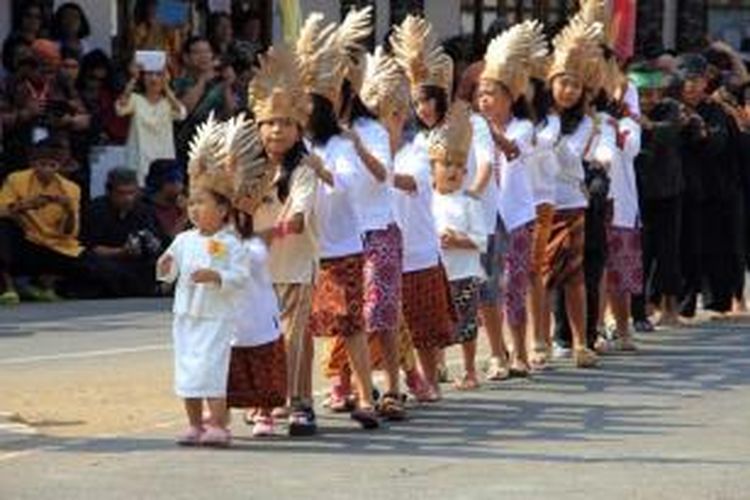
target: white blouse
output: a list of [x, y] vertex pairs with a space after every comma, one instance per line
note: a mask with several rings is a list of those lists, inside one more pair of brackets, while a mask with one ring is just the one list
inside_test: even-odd
[[532, 143], [532, 148], [526, 160], [531, 174], [532, 187], [536, 205], [555, 203], [555, 178], [558, 168], [558, 163], [555, 157], [555, 148], [560, 138], [561, 128], [560, 118], [556, 115], [548, 115], [545, 121], [536, 126]]
[[584, 178], [583, 157], [593, 132], [593, 121], [586, 115], [572, 134], [562, 135], [555, 149], [559, 168], [555, 180], [555, 205], [559, 209], [587, 208], [588, 202], [583, 190]]
[[383, 165], [387, 172], [386, 178], [381, 182], [371, 174], [363, 162], [359, 161], [359, 166], [363, 168], [362, 176], [363, 180], [353, 199], [360, 219], [363, 231], [381, 230], [386, 228], [396, 220], [393, 211], [393, 198], [394, 194], [392, 185], [393, 171], [393, 156], [391, 151], [389, 134], [383, 125], [374, 119], [366, 118], [359, 118], [354, 123], [353, 128], [368, 151], [374, 157]]
[[362, 230], [353, 199], [363, 180], [362, 171], [365, 167], [356, 163], [361, 161], [352, 142], [340, 136], [334, 136], [323, 146], [313, 146], [313, 152], [319, 156], [328, 170], [332, 173], [334, 180], [333, 187], [321, 181], [317, 193], [315, 211], [318, 223], [320, 259], [326, 259], [343, 257], [361, 253], [363, 249], [361, 236]]
[[481, 203], [477, 200], [461, 192], [442, 194], [435, 192], [433, 196], [433, 213], [435, 218], [436, 230], [439, 235], [445, 232], [449, 229], [466, 235], [474, 244], [477, 248], [471, 249], [458, 248], [440, 249], [448, 278], [451, 281], [469, 278], [485, 279], [485, 275], [480, 260], [480, 255], [487, 246], [487, 234], [484, 228], [483, 213]]
[[304, 218], [304, 228], [301, 234], [288, 234], [281, 238], [275, 238], [271, 243], [269, 263], [272, 278], [275, 284], [312, 284], [316, 273], [318, 261], [317, 220], [314, 211], [319, 183], [316, 174], [306, 163], [302, 162], [293, 172], [289, 180], [289, 195], [283, 203], [279, 200], [277, 188], [273, 187], [253, 215], [254, 229], [258, 232], [270, 229], [280, 222], [289, 219], [299, 212]]
[[413, 194], [398, 190], [395, 195], [396, 218], [403, 235], [404, 251], [403, 272], [411, 272], [427, 269], [435, 266], [439, 263], [440, 249], [432, 208], [432, 199], [433, 193], [430, 163], [428, 155], [426, 132], [420, 132], [413, 141], [404, 145], [395, 156], [395, 172], [412, 176], [416, 180], [417, 190]]
[[470, 158], [470, 163], [474, 161], [473, 176], [469, 177], [467, 168], [467, 177], [472, 185], [478, 172], [478, 166], [484, 163], [489, 164], [492, 171], [491, 179], [479, 197], [483, 215], [483, 223], [486, 234], [494, 234], [497, 224], [500, 180], [499, 171], [499, 164], [496, 149], [490, 128], [485, 118], [478, 114], [472, 114], [471, 121], [473, 134], [472, 141], [473, 158]]
[[639, 221], [639, 202], [634, 163], [636, 156], [640, 153], [641, 143], [641, 129], [638, 123], [630, 118], [624, 118], [619, 121], [620, 132], [623, 136], [623, 147], [617, 149], [616, 160], [612, 166], [610, 175], [611, 179], [610, 191], [614, 196], [614, 211], [613, 226], [624, 228], [637, 228]]
[[506, 134], [507, 139], [514, 142], [519, 149], [520, 155], [510, 162], [501, 154], [499, 206], [500, 213], [506, 228], [510, 232], [534, 220], [536, 216], [535, 203], [531, 179], [531, 170], [526, 160], [531, 150], [531, 144], [533, 136], [533, 124], [528, 120], [513, 119], [506, 128]]
[[[249, 271], [245, 262], [243, 249], [239, 239], [229, 226], [210, 236], [203, 235], [196, 229], [179, 233], [160, 259], [160, 263], [165, 256], [172, 256], [172, 265], [166, 274], [156, 276], [161, 281], [171, 283], [176, 282], [173, 310], [173, 314], [199, 318], [226, 319], [232, 316], [235, 297], [249, 276]], [[205, 283], [197, 284], [192, 281], [192, 274], [199, 269], [210, 269], [218, 272], [221, 277], [221, 284]]]
[[248, 270], [248, 278], [243, 282], [242, 287], [236, 298], [234, 310], [234, 327], [232, 344], [236, 346], [249, 347], [261, 346], [277, 340], [281, 336], [279, 314], [279, 307], [268, 266], [268, 249], [261, 239], [255, 238], [242, 243], [243, 254], [243, 261]]

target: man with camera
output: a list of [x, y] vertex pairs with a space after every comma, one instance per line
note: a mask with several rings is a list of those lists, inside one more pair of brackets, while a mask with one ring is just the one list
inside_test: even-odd
[[85, 214], [83, 221], [82, 241], [97, 258], [97, 263], [101, 273], [105, 273], [113, 294], [120, 296], [149, 296], [154, 294], [156, 289], [155, 276], [155, 262], [162, 249], [162, 243], [157, 236], [158, 232], [153, 214], [146, 205], [141, 203], [136, 171], [124, 168], [116, 168], [108, 173], [105, 195], [92, 201]]

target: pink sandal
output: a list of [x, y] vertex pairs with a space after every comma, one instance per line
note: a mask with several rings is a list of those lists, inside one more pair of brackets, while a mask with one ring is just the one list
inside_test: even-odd
[[203, 433], [203, 429], [195, 426], [191, 426], [176, 438], [176, 443], [181, 446], [197, 446], [201, 444], [201, 438]]
[[200, 437], [200, 444], [203, 446], [221, 448], [226, 448], [230, 446], [231, 442], [231, 434], [229, 430], [218, 427], [210, 426], [209, 425]]
[[410, 393], [419, 402], [429, 402], [431, 398], [431, 391], [428, 385], [422, 376], [416, 369], [406, 374], [406, 384]]
[[273, 417], [264, 416], [257, 416], [252, 430], [252, 437], [270, 437], [274, 435]]

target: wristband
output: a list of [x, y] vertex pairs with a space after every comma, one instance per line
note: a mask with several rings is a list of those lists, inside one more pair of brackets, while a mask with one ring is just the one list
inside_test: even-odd
[[272, 232], [274, 238], [282, 238], [291, 233], [289, 223], [284, 222], [278, 224], [273, 227]]

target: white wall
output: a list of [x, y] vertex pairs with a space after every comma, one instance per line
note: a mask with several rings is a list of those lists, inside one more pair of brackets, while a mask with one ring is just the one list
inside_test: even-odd
[[322, 12], [326, 18], [332, 21], [338, 21], [340, 18], [340, 2], [331, 0], [300, 0], [300, 4], [303, 15], [303, 19], [313, 12]]
[[442, 40], [457, 35], [461, 34], [461, 22], [460, 1], [456, 0], [425, 0], [425, 16], [433, 25], [437, 39]]

